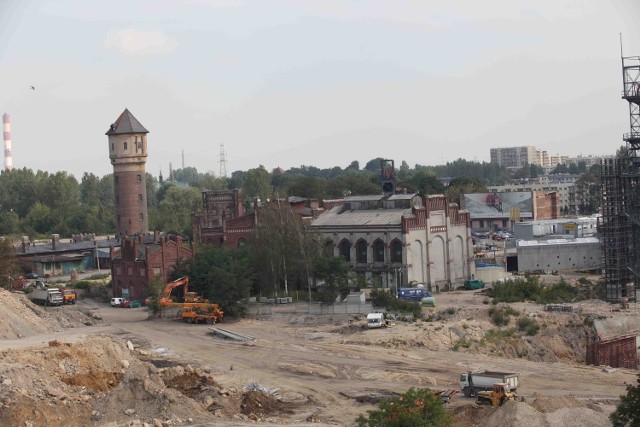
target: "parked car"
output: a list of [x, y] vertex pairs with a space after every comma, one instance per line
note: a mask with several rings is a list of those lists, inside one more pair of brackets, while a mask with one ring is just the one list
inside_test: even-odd
[[37, 273], [33, 272], [26, 273], [24, 277], [27, 279], [37, 279], [39, 277]]
[[114, 307], [120, 307], [122, 303], [125, 300], [122, 298], [112, 298], [111, 301], [111, 306]]
[[142, 306], [141, 302], [138, 300], [133, 300], [129, 302], [128, 307], [131, 308], [137, 308]]
[[485, 287], [485, 283], [481, 280], [473, 278], [474, 279], [469, 279], [464, 281], [464, 289], [466, 290], [481, 289]]
[[121, 303], [120, 302], [120, 307], [125, 308], [129, 308], [129, 305], [130, 301], [126, 299], [123, 299]]

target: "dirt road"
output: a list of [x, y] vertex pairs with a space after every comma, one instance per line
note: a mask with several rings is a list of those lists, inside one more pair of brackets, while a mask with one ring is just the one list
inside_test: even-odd
[[[210, 368], [215, 374], [218, 382], [229, 387], [257, 383], [267, 388], [279, 388], [280, 392], [299, 397], [309, 415], [329, 424], [347, 425], [359, 415], [374, 407], [371, 403], [358, 403], [354, 397], [380, 393], [402, 393], [412, 386], [428, 386], [434, 388], [457, 388], [459, 374], [465, 370], [484, 369], [519, 372], [522, 386], [518, 393], [525, 396], [537, 393], [554, 396], [573, 394], [579, 397], [603, 400], [615, 399], [625, 391], [624, 382], [635, 382], [635, 371], [623, 370], [607, 373], [596, 367], [559, 362], [543, 363], [452, 351], [434, 351], [405, 344], [421, 330], [411, 323], [400, 324], [388, 329], [369, 330], [356, 326], [344, 328], [348, 321], [304, 327], [304, 316], [287, 313], [271, 315], [263, 320], [250, 319], [222, 324], [224, 328], [255, 337], [254, 341], [240, 343], [209, 336], [207, 325], [193, 325], [167, 320], [149, 320], [146, 309], [121, 309], [103, 305], [99, 310], [104, 321], [103, 326], [78, 328], [55, 334], [55, 338], [64, 341], [75, 341], [84, 334], [105, 333], [127, 340], [154, 353], [167, 355], [187, 363]], [[50, 340], [53, 336], [50, 334], [21, 340], [0, 342], [0, 348], [8, 348], [15, 345], [26, 346]], [[383, 346], [356, 344], [364, 333], [369, 340], [387, 343]], [[79, 303], [75, 309], [83, 309], [83, 304]], [[468, 401], [462, 397], [457, 397], [458, 401]]]

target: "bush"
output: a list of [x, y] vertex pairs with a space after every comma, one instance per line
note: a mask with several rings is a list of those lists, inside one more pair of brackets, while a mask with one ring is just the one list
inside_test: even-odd
[[420, 318], [422, 311], [420, 303], [418, 302], [396, 298], [391, 292], [381, 288], [374, 288], [370, 294], [373, 306], [378, 307], [382, 307], [389, 311], [397, 311], [403, 313], [412, 313], [415, 318]]
[[78, 281], [77, 281], [69, 283], [73, 288], [86, 290], [87, 289], [93, 284], [87, 280], [80, 280]]
[[508, 325], [510, 320], [510, 316], [515, 316], [519, 315], [519, 312], [510, 307], [491, 307], [489, 310], [489, 314], [494, 324], [498, 326], [504, 326]]
[[493, 287], [486, 294], [496, 302], [505, 302], [509, 303], [529, 300], [541, 304], [560, 303], [572, 301], [578, 298], [584, 299], [585, 295], [581, 295], [580, 290], [567, 282], [563, 279], [554, 285], [546, 285], [540, 282], [538, 276], [529, 276], [525, 278], [519, 278], [501, 283], [494, 283]]
[[428, 389], [417, 389], [411, 388], [404, 394], [389, 401], [382, 400], [379, 404], [379, 410], [368, 411], [368, 419], [361, 415], [356, 420], [359, 427], [441, 427], [453, 425], [453, 416], [446, 410], [440, 397]]
[[626, 386], [627, 394], [620, 396], [620, 402], [615, 411], [610, 415], [610, 419], [614, 427], [639, 426], [640, 424], [640, 374], [638, 374], [637, 385], [635, 386], [630, 384]]
[[472, 343], [472, 341], [466, 338], [460, 338], [454, 343], [453, 348], [454, 351], [458, 351], [460, 347], [467, 348], [467, 349], [471, 347]]
[[530, 336], [533, 336], [537, 334], [540, 328], [536, 321], [530, 318], [526, 317], [522, 317], [518, 319], [517, 324], [518, 330], [525, 333]]

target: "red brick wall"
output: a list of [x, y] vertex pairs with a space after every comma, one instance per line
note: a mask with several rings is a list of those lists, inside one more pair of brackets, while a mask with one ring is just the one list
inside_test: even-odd
[[[114, 188], [116, 199], [115, 204], [117, 219], [116, 229], [118, 233], [124, 236], [130, 236], [142, 233], [144, 234], [148, 232], [148, 219], [147, 206], [146, 183], [144, 169], [135, 171], [116, 171], [114, 167]], [[143, 214], [143, 220], [140, 221], [139, 214]], [[139, 175], [142, 182], [136, 182]], [[143, 197], [139, 201], [139, 195]]]
[[605, 365], [617, 368], [637, 369], [639, 364], [636, 343], [636, 335], [603, 341], [595, 341], [591, 340], [587, 342], [586, 363], [592, 365]]

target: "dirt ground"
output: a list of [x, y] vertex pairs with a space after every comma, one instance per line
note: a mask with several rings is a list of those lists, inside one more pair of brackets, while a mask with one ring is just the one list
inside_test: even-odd
[[457, 426], [493, 425], [562, 426], [609, 426], [608, 416], [628, 383], [635, 383], [635, 371], [622, 369], [610, 370], [584, 365], [585, 339], [589, 317], [639, 315], [635, 303], [625, 312], [603, 302], [591, 301], [574, 304], [575, 313], [550, 313], [533, 304], [511, 304], [518, 313], [502, 331], [515, 327], [516, 318], [528, 318], [540, 325], [540, 332], [532, 337], [518, 331], [507, 336], [487, 333], [498, 330], [489, 317], [487, 299], [477, 292], [454, 292], [436, 295], [437, 307], [425, 309], [424, 321], [397, 321], [388, 329], [366, 330], [365, 315], [317, 316], [297, 314], [294, 305], [274, 306], [271, 313], [234, 322], [226, 321], [217, 326], [255, 338], [248, 341], [232, 341], [210, 334], [209, 326], [184, 324], [167, 319], [149, 320], [146, 308], [122, 309], [82, 299], [76, 306], [42, 308], [32, 305], [23, 295], [0, 292], [0, 425], [14, 426], [255, 425], [353, 426], [357, 416], [375, 408], [380, 398], [395, 396], [412, 387], [428, 387], [436, 390], [457, 389], [460, 372], [479, 369], [519, 372], [521, 385], [517, 392], [525, 402], [511, 402], [498, 409], [478, 405], [458, 394], [449, 405]]

